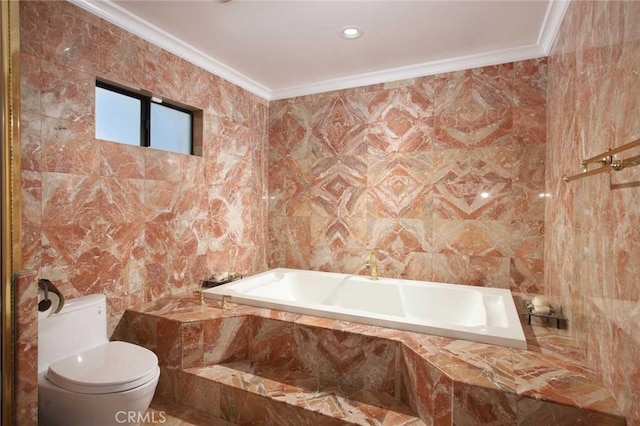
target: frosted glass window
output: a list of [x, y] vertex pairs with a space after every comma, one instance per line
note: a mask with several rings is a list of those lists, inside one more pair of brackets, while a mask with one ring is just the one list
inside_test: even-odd
[[[161, 150], [192, 155], [202, 155], [202, 112], [172, 102], [152, 96], [148, 91], [127, 89], [121, 86], [97, 80], [95, 90], [95, 129], [97, 139], [112, 141], [133, 145], [150, 147]], [[194, 121], [198, 128], [194, 136]]]
[[191, 154], [191, 141], [192, 119], [191, 114], [159, 104], [151, 103], [151, 141], [150, 146], [157, 149], [187, 154]]
[[95, 122], [96, 138], [99, 139], [141, 146], [141, 99], [136, 98], [96, 86], [95, 91], [96, 104], [95, 102]]

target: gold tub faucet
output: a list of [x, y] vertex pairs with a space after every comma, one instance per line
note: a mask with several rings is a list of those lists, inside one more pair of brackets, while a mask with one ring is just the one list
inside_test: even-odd
[[370, 271], [371, 279], [374, 280], [378, 280], [378, 272], [377, 268], [378, 268], [377, 258], [374, 251], [371, 251], [367, 257], [366, 259], [365, 268], [366, 270]]

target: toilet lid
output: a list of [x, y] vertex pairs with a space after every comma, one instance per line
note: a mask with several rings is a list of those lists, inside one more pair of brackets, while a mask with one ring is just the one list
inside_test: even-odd
[[139, 386], [149, 381], [158, 373], [158, 358], [151, 350], [130, 343], [116, 341], [83, 351], [52, 363], [49, 367], [46, 378], [56, 385], [68, 390], [81, 393], [99, 394], [125, 391]]

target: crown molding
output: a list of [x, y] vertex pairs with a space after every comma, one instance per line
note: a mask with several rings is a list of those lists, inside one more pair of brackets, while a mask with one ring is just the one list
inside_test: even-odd
[[551, 0], [548, 5], [544, 20], [543, 21], [538, 38], [537, 43], [544, 51], [546, 56], [550, 54], [565, 14], [569, 6], [571, 0]]
[[124, 29], [186, 60], [263, 98], [269, 100], [271, 93], [270, 89], [199, 50], [143, 19], [133, 14], [109, 0], [94, 1], [88, 0], [66, 0], [71, 3]]
[[124, 29], [218, 76], [231, 82], [268, 101], [277, 100], [325, 92], [425, 76], [542, 57], [549, 55], [570, 0], [550, 0], [542, 26], [536, 43], [519, 47], [434, 61], [345, 77], [278, 89], [271, 89], [261, 84], [239, 72], [121, 7], [109, 0], [94, 1], [90, 0], [66, 0], [71, 3]]
[[407, 79], [469, 69], [537, 58], [547, 56], [540, 46], [533, 44], [525, 46], [500, 50], [479, 54], [463, 56], [441, 60], [367, 73], [341, 78], [332, 79], [319, 82], [275, 90], [271, 92], [271, 100], [277, 100], [325, 92]]

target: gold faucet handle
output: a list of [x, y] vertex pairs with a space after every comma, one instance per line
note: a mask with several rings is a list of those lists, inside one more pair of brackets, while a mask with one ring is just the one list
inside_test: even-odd
[[206, 305], [205, 300], [203, 289], [197, 289], [193, 291], [194, 294], [198, 294], [199, 292], [200, 298], [200, 303], [202, 306]]
[[229, 295], [222, 295], [222, 298], [220, 304], [220, 308], [222, 309], [226, 309], [229, 307], [228, 304], [231, 298], [231, 296]]

